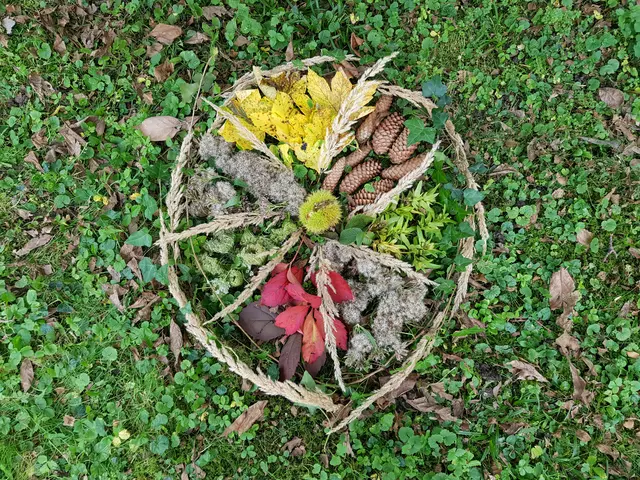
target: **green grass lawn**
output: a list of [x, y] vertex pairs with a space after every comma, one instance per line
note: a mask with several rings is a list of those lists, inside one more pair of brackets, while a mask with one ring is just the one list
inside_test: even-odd
[[[289, 2], [246, 0], [113, 0], [102, 3], [27, 0], [0, 5], [0, 18], [15, 19], [11, 32], [0, 35], [0, 454], [0, 477], [11, 479], [168, 479], [172, 478], [373, 479], [595, 479], [640, 477], [640, 100], [640, 5], [635, 0], [563, 1], [483, 0], [368, 0]], [[169, 322], [184, 320], [163, 283], [156, 247], [141, 249], [139, 260], [145, 279], [134, 283], [124, 242], [135, 230], [159, 238], [158, 212], [184, 132], [165, 143], [152, 143], [135, 128], [149, 115], [190, 116], [200, 83], [204, 98], [214, 98], [254, 65], [272, 67], [284, 62], [290, 40], [296, 58], [357, 53], [365, 65], [393, 52], [400, 53], [384, 73], [388, 81], [413, 89], [439, 74], [453, 100], [447, 110], [465, 141], [472, 167], [483, 187], [491, 240], [489, 253], [478, 260], [463, 314], [447, 323], [432, 355], [420, 362], [418, 388], [441, 382], [444, 406], [453, 406], [457, 421], [442, 421], [433, 413], [418, 413], [400, 398], [386, 409], [373, 409], [342, 435], [325, 436], [325, 415], [269, 397], [264, 419], [240, 437], [221, 434], [249, 405], [266, 398], [226, 370], [186, 336], [178, 363], [169, 346]], [[549, 301], [550, 276], [564, 266], [573, 278], [581, 297], [571, 318], [575, 352], [567, 357], [555, 341], [563, 332]], [[148, 34], [158, 22], [182, 27], [182, 35], [158, 51]], [[547, 382], [519, 379], [507, 365], [516, 359], [532, 364]], [[203, 133], [212, 122], [211, 108], [202, 103], [195, 132]], [[161, 298], [145, 311], [129, 308], [145, 291]], [[284, 445], [297, 436], [304, 447], [291, 456]], [[45, 243], [27, 253], [18, 251], [34, 237]], [[120, 284], [120, 310], [108, 299]], [[585, 393], [573, 393], [577, 375], [584, 380]], [[218, 331], [222, 338], [236, 336], [231, 326]], [[190, 40], [196, 32], [208, 36], [201, 44]]]

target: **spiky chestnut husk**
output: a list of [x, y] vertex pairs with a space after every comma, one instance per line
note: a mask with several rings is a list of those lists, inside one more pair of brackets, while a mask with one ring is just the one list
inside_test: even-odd
[[342, 212], [340, 204], [337, 199], [331, 192], [324, 190], [319, 190], [309, 195], [300, 207], [299, 216], [302, 223], [310, 233], [320, 234], [338, 224], [342, 216]]

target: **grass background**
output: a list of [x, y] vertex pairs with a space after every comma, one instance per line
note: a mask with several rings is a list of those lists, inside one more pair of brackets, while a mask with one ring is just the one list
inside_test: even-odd
[[[0, 16], [18, 20], [0, 48], [0, 232], [0, 472], [7, 478], [205, 478], [564, 479], [638, 478], [640, 471], [638, 403], [640, 398], [639, 282], [640, 184], [638, 154], [640, 6], [632, 1], [581, 2], [360, 0], [325, 2], [228, 1], [220, 15], [207, 19], [203, 6], [224, 6], [219, 2], [144, 0], [72, 3], [27, 1], [0, 6]], [[186, 340], [178, 366], [169, 348], [169, 321], [182, 319], [158, 277], [131, 290], [122, 300], [128, 306], [145, 290], [161, 296], [148, 318], [136, 321], [137, 310], [117, 311], [102, 288], [134, 278], [119, 252], [125, 239], [136, 229], [158, 238], [157, 206], [164, 193], [182, 134], [164, 144], [150, 143], [135, 127], [147, 116], [168, 115], [180, 118], [190, 115], [195, 91], [208, 60], [204, 94], [213, 98], [253, 65], [274, 66], [283, 62], [290, 40], [296, 57], [352, 53], [352, 35], [363, 41], [356, 49], [364, 64], [398, 50], [398, 57], [384, 74], [390, 81], [412, 89], [440, 74], [454, 100], [448, 111], [466, 141], [474, 170], [483, 184], [493, 250], [479, 261], [464, 316], [448, 323], [433, 354], [419, 364], [419, 388], [441, 381], [446, 393], [465, 406], [458, 422], [439, 422], [435, 415], [414, 412], [401, 399], [384, 411], [374, 411], [352, 425], [347, 435], [324, 436], [323, 415], [270, 398], [264, 418], [240, 438], [223, 438], [220, 433], [250, 404], [263, 398]], [[581, 353], [572, 361], [596, 397], [588, 407], [572, 401], [573, 387], [569, 364], [553, 341], [562, 333], [549, 306], [549, 279], [561, 267], [568, 268], [581, 294], [572, 325]], [[46, 153], [56, 143], [62, 144], [61, 127], [89, 117], [80, 129], [86, 142], [78, 156]], [[156, 54], [147, 55], [154, 41], [147, 35], [157, 22], [179, 25], [184, 35]], [[550, 382], [518, 381], [505, 365], [516, 358], [532, 363]], [[34, 235], [52, 234], [52, 241], [21, 259], [13, 253]], [[22, 392], [19, 370], [24, 358], [34, 363], [35, 378], [29, 391]], [[622, 91], [623, 104], [613, 109], [600, 99], [601, 87]], [[294, 458], [282, 446], [295, 437], [301, 438], [305, 453]], [[486, 326], [483, 335], [455, 334], [468, 327], [469, 318]], [[52, 84], [52, 94], [39, 97], [33, 74]], [[160, 82], [154, 76], [154, 68], [169, 61], [174, 71]], [[595, 234], [589, 249], [575, 241], [582, 228]], [[204, 32], [211, 41], [194, 46], [186, 42], [192, 32]], [[157, 261], [157, 249], [143, 248], [149, 272]], [[31, 137], [41, 130], [50, 145], [36, 149]], [[210, 111], [202, 105], [199, 132], [206, 129]], [[42, 170], [23, 160], [33, 150]], [[54, 50], [57, 35], [65, 42], [65, 52]], [[107, 268], [121, 275], [117, 282]], [[65, 415], [76, 420], [65, 426]]]

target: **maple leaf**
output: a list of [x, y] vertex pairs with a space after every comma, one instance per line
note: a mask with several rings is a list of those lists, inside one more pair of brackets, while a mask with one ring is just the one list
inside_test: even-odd
[[300, 330], [303, 326], [303, 322], [305, 322], [305, 318], [310, 309], [309, 305], [306, 304], [290, 307], [278, 315], [275, 320], [275, 326], [285, 329], [285, 335], [291, 335]]
[[[346, 280], [337, 272], [331, 271], [329, 274], [330, 284], [328, 288], [329, 294], [335, 303], [340, 303], [353, 300], [354, 296], [350, 287]], [[314, 271], [311, 275], [311, 281], [315, 287], [316, 285], [316, 275]]]
[[302, 354], [304, 361], [308, 363], [313, 363], [321, 356], [325, 348], [324, 339], [321, 333], [321, 329], [312, 312], [309, 312], [306, 317], [302, 329], [303, 335]]
[[[334, 325], [334, 329], [333, 329], [337, 347], [343, 350], [347, 350], [347, 342], [348, 336], [347, 332], [346, 327], [343, 322], [337, 319], [333, 319]], [[314, 315], [323, 338], [326, 338], [326, 333], [325, 335], [323, 316], [319, 310], [314, 310]]]
[[302, 302], [310, 304], [314, 309], [319, 308], [322, 303], [320, 297], [307, 293], [300, 284], [289, 283], [286, 288], [287, 293], [292, 297], [294, 301]]

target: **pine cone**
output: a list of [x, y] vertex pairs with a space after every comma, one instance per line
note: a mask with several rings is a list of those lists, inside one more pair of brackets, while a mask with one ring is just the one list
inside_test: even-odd
[[372, 185], [374, 189], [376, 194], [380, 194], [385, 193], [393, 189], [394, 185], [394, 181], [390, 179], [382, 179], [380, 180], [372, 183]]
[[393, 100], [393, 96], [389, 95], [382, 95], [376, 104], [375, 108], [375, 112], [378, 117], [385, 115], [389, 110], [392, 104]]
[[361, 145], [360, 149], [353, 152], [345, 157], [346, 166], [354, 167], [360, 163], [368, 156], [372, 149], [369, 144], [366, 144], [362, 146]]
[[389, 95], [382, 95], [375, 106], [375, 110], [366, 117], [356, 132], [356, 139], [360, 145], [368, 141], [378, 126], [387, 114], [392, 104], [393, 97]]
[[384, 154], [388, 152], [391, 146], [401, 131], [405, 120], [403, 116], [396, 112], [394, 112], [383, 120], [375, 131], [373, 135], [372, 143], [373, 149], [376, 154]]
[[383, 179], [399, 180], [407, 174], [418, 168], [424, 159], [424, 155], [419, 155], [404, 163], [392, 166], [382, 171], [381, 175]]
[[342, 176], [344, 170], [346, 159], [348, 157], [342, 157], [336, 162], [331, 170], [327, 174], [324, 180], [322, 185], [322, 189], [328, 191], [333, 192], [338, 184]]
[[382, 169], [382, 164], [376, 160], [369, 160], [357, 165], [351, 172], [346, 175], [340, 184], [340, 191], [351, 195], [360, 186], [378, 175]]
[[361, 190], [355, 194], [351, 197], [352, 203], [358, 206], [363, 205], [367, 205], [375, 202], [376, 199], [379, 194], [365, 191]]
[[416, 143], [410, 146], [407, 146], [407, 139], [409, 134], [409, 130], [405, 127], [394, 142], [389, 152], [389, 156], [392, 163], [397, 164], [403, 163], [411, 157], [419, 145]]

